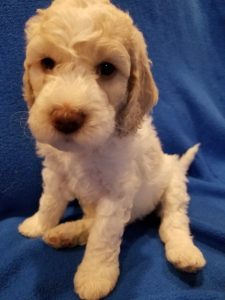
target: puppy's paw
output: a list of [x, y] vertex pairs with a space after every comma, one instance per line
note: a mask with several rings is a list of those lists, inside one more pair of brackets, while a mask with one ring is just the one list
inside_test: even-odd
[[89, 264], [85, 262], [82, 262], [78, 269], [77, 273], [75, 274], [74, 283], [75, 289], [77, 293], [81, 299], [90, 300], [96, 300], [106, 296], [110, 293], [115, 286], [119, 275], [119, 268], [117, 264], [102, 264], [94, 265], [93, 263]]
[[79, 220], [79, 221], [63, 223], [49, 230], [44, 234], [43, 238], [44, 242], [51, 246], [55, 248], [59, 248], [74, 247], [78, 245], [85, 245], [87, 242], [89, 231], [89, 229], [84, 226], [86, 221], [87, 220]]
[[65, 232], [60, 231], [60, 230], [57, 225], [57, 227], [49, 230], [43, 235], [43, 241], [50, 246], [51, 246], [57, 249], [62, 248], [68, 248], [76, 246], [76, 241], [73, 240], [75, 239], [71, 239]]
[[39, 237], [43, 235], [44, 231], [44, 230], [40, 224], [38, 218], [38, 213], [37, 213], [33, 215], [33, 216], [26, 219], [25, 220], [25, 221], [18, 226], [18, 231], [23, 235], [26, 237], [33, 238]]
[[168, 243], [165, 245], [166, 251], [166, 256], [169, 262], [171, 263], [177, 268], [183, 271], [188, 272], [196, 272], [201, 269], [205, 266], [206, 262], [203, 255], [199, 249], [191, 242], [190, 243], [182, 245], [176, 245], [172, 243]]

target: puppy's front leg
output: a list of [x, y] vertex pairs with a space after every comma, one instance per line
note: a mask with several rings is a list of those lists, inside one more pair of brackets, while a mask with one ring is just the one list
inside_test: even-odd
[[103, 198], [97, 206], [95, 222], [90, 232], [85, 254], [84, 258], [78, 269], [74, 280], [75, 288], [81, 299], [99, 299], [107, 295], [114, 287], [117, 281], [119, 274], [119, 263], [118, 256], [119, 258], [121, 240], [124, 230], [124, 228], [130, 218], [131, 211], [131, 207], [126, 201], [122, 201]]
[[43, 169], [43, 175], [44, 189], [41, 198], [40, 197], [39, 210], [34, 215], [26, 219], [23, 223], [19, 225], [18, 229], [21, 234], [27, 237], [33, 238], [41, 236], [49, 229], [52, 228], [58, 224], [63, 214], [68, 203], [69, 197], [67, 190], [63, 184], [63, 178], [59, 175], [47, 169]]

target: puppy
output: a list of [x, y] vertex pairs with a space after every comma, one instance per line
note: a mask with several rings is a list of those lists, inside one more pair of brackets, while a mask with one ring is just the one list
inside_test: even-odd
[[[81, 299], [98, 299], [104, 297], [115, 287], [119, 274], [119, 256], [122, 235], [127, 224], [150, 213], [160, 204], [161, 223], [160, 228], [160, 236], [165, 245], [166, 258], [176, 267], [187, 272], [195, 271], [205, 266], [205, 260], [199, 249], [194, 245], [191, 237], [187, 212], [189, 198], [186, 188], [186, 172], [198, 149], [198, 145], [191, 148], [181, 157], [164, 154], [148, 113], [157, 102], [158, 92], [150, 70], [150, 64], [143, 36], [134, 25], [129, 15], [123, 12], [106, 0], [55, 0], [48, 9], [40, 10], [27, 22], [26, 29], [27, 44], [24, 79], [24, 96], [29, 109], [28, 123], [32, 133], [36, 140], [38, 154], [43, 157], [43, 191], [38, 212], [23, 222], [19, 227], [20, 233], [28, 237], [43, 237], [45, 242], [57, 248], [87, 244], [84, 258], [77, 271], [74, 280], [75, 289]], [[69, 201], [78, 198], [84, 214], [81, 220], [58, 225]]]

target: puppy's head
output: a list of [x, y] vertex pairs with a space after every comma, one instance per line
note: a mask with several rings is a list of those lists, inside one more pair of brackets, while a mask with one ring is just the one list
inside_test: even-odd
[[26, 27], [27, 47], [26, 52], [24, 80], [24, 96], [29, 108], [29, 117], [28, 122], [34, 136], [39, 142], [49, 144], [62, 150], [73, 150], [76, 145], [91, 146], [98, 146], [102, 144], [114, 134], [123, 136], [134, 133], [140, 124], [144, 116], [157, 101], [157, 90], [149, 68], [149, 63], [145, 43], [142, 35], [133, 24], [130, 17], [105, 0], [55, 0], [51, 6], [44, 10], [38, 10], [36, 15], [28, 21]]

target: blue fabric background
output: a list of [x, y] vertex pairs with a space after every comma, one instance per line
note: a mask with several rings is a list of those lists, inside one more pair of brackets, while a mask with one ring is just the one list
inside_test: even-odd
[[[154, 64], [153, 71], [160, 93], [160, 101], [152, 114], [165, 150], [170, 153], [181, 153], [197, 142], [201, 142], [201, 149], [189, 172], [190, 176], [189, 190], [192, 198], [189, 210], [192, 230], [196, 243], [202, 250], [208, 262], [206, 268], [198, 274], [185, 274], [177, 271], [165, 261], [163, 246], [158, 237], [158, 221], [153, 215], [128, 227], [122, 244], [121, 263], [121, 274], [117, 287], [107, 299], [139, 300], [174, 299], [185, 300], [191, 299], [202, 300], [225, 300], [225, 110], [225, 0], [153, 0], [149, 1], [133, 0], [114, 0], [115, 4], [130, 12], [139, 28], [143, 31], [149, 46], [149, 52]], [[60, 300], [77, 299], [73, 292], [73, 279], [74, 273], [83, 256], [84, 248], [80, 247], [68, 250], [57, 251], [48, 247], [40, 240], [27, 240], [17, 233], [18, 224], [37, 209], [38, 201], [41, 192], [40, 161], [36, 158], [33, 141], [26, 126], [26, 107], [21, 98], [21, 82], [23, 69], [24, 49], [23, 29], [25, 21], [34, 13], [36, 8], [47, 6], [51, 1], [39, 0], [32, 1], [2, 0], [0, 4], [0, 189], [0, 300], [18, 299], [23, 300]], [[77, 218], [80, 214], [79, 208], [74, 205], [67, 211], [67, 218]]]

